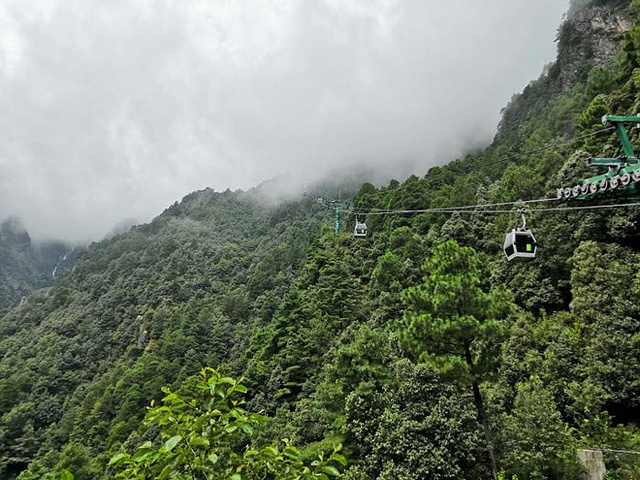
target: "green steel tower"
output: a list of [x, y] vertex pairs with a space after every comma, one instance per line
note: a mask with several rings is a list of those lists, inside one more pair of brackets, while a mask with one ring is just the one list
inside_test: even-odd
[[350, 205], [351, 205], [349, 201], [344, 200], [337, 200], [329, 199], [322, 197], [318, 197], [317, 200], [318, 203], [328, 208], [333, 210], [335, 215], [335, 220], [334, 225], [335, 233], [339, 233], [341, 225], [341, 212], [344, 210], [349, 209]]

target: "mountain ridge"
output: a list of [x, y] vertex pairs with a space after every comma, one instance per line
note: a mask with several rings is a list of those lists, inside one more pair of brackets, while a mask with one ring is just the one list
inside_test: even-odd
[[63, 242], [51, 241], [45, 241], [33, 242], [21, 221], [15, 217], [9, 217], [0, 223], [0, 312], [16, 305], [34, 290], [47, 286], [51, 283], [54, 269], [62, 258], [71, 248]]
[[[337, 236], [330, 225], [332, 214], [309, 197], [268, 206], [241, 192], [203, 190], [185, 196], [149, 223], [90, 246], [78, 258], [73, 272], [0, 318], [0, 474], [25, 480], [58, 478], [63, 468], [72, 470], [77, 479], [110, 478], [116, 473], [105, 467], [109, 457], [121, 449], [133, 452], [144, 440], [157, 440], [139, 424], [150, 399], [159, 400], [163, 384], [177, 388], [207, 364], [235, 376], [245, 375], [250, 389], [248, 409], [266, 412], [272, 419], [258, 432], [261, 439], [293, 438], [310, 457], [334, 443], [343, 442], [349, 463], [343, 477], [352, 480], [403, 478], [491, 478], [484, 433], [488, 425], [500, 469], [523, 478], [580, 478], [574, 450], [599, 444], [622, 449], [638, 449], [638, 329], [640, 285], [638, 211], [531, 213], [530, 223], [541, 243], [539, 259], [527, 265], [506, 265], [501, 252], [502, 235], [518, 221], [516, 211], [487, 218], [481, 214], [368, 216], [369, 239], [354, 239], [349, 231], [354, 217], [345, 212], [345, 230]], [[557, 85], [564, 85], [562, 62], [511, 100], [493, 144], [486, 151], [384, 186], [360, 185], [353, 207], [361, 211], [474, 205], [479, 202], [508, 202], [543, 197], [564, 179], [563, 167], [588, 151], [600, 152], [614, 147], [616, 136], [601, 135], [550, 149], [541, 148], [576, 131], [596, 129], [602, 111], [632, 112], [639, 102], [634, 82], [639, 46], [636, 24], [620, 39], [621, 63], [590, 63], [590, 58], [572, 59], [571, 86], [558, 94]], [[409, 309], [434, 308], [428, 297], [409, 305], [406, 292], [432, 282], [422, 264], [437, 268], [447, 255], [470, 259], [482, 294], [500, 291], [508, 305], [499, 335], [471, 352], [480, 369], [474, 372], [453, 359], [444, 363], [403, 344]], [[634, 478], [639, 464], [615, 457], [606, 460], [614, 478]], [[487, 426], [477, 416], [469, 380], [471, 375], [487, 403]], [[582, 40], [560, 33], [559, 57], [576, 45]], [[628, 3], [596, 2], [594, 7], [627, 10]], [[419, 327], [412, 334], [418, 344]]]

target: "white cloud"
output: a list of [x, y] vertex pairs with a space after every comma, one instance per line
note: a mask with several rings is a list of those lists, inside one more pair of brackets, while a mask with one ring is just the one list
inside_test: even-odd
[[123, 218], [149, 219], [182, 195], [199, 188], [245, 188], [287, 171], [302, 171], [310, 179], [340, 165], [363, 162], [378, 166], [412, 159], [419, 173], [464, 151], [470, 142], [488, 141], [496, 128], [499, 109], [555, 56], [554, 36], [568, 2], [555, 0], [449, 0], [341, 0], [293, 1], [151, 0], [131, 2], [124, 0], [0, 0], [0, 214], [18, 214], [35, 234], [76, 240], [99, 237]]

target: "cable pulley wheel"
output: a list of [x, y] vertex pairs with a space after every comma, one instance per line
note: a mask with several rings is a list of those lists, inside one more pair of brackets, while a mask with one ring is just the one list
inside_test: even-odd
[[631, 182], [631, 176], [629, 173], [625, 173], [621, 176], [620, 177], [620, 181], [623, 186], [626, 186], [630, 184]]

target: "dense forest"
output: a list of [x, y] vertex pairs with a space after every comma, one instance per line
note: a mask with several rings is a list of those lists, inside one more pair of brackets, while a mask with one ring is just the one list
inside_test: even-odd
[[[640, 456], [614, 451], [640, 451], [640, 207], [531, 213], [526, 217], [540, 245], [535, 262], [508, 264], [501, 249], [504, 234], [519, 223], [518, 204], [497, 215], [432, 213], [358, 216], [368, 224], [368, 238], [353, 238], [354, 215], [343, 211], [343, 233], [333, 232], [332, 212], [316, 202], [320, 186], [305, 197], [271, 204], [260, 191], [193, 192], [149, 223], [90, 246], [80, 254], [72, 271], [59, 275], [51, 287], [34, 292], [21, 305], [0, 316], [0, 477], [9, 479], [198, 478], [476, 479], [580, 479], [583, 472], [575, 451], [585, 448], [605, 448], [608, 479], [640, 479]], [[506, 106], [494, 142], [484, 151], [383, 186], [363, 184], [322, 185], [353, 197], [353, 211], [400, 210], [510, 202], [554, 196], [555, 188], [595, 173], [583, 161], [590, 156], [617, 155], [620, 143], [614, 131], [599, 133], [603, 114], [634, 114], [640, 111], [640, 1], [598, 0], [574, 4], [558, 34], [558, 60]]]

